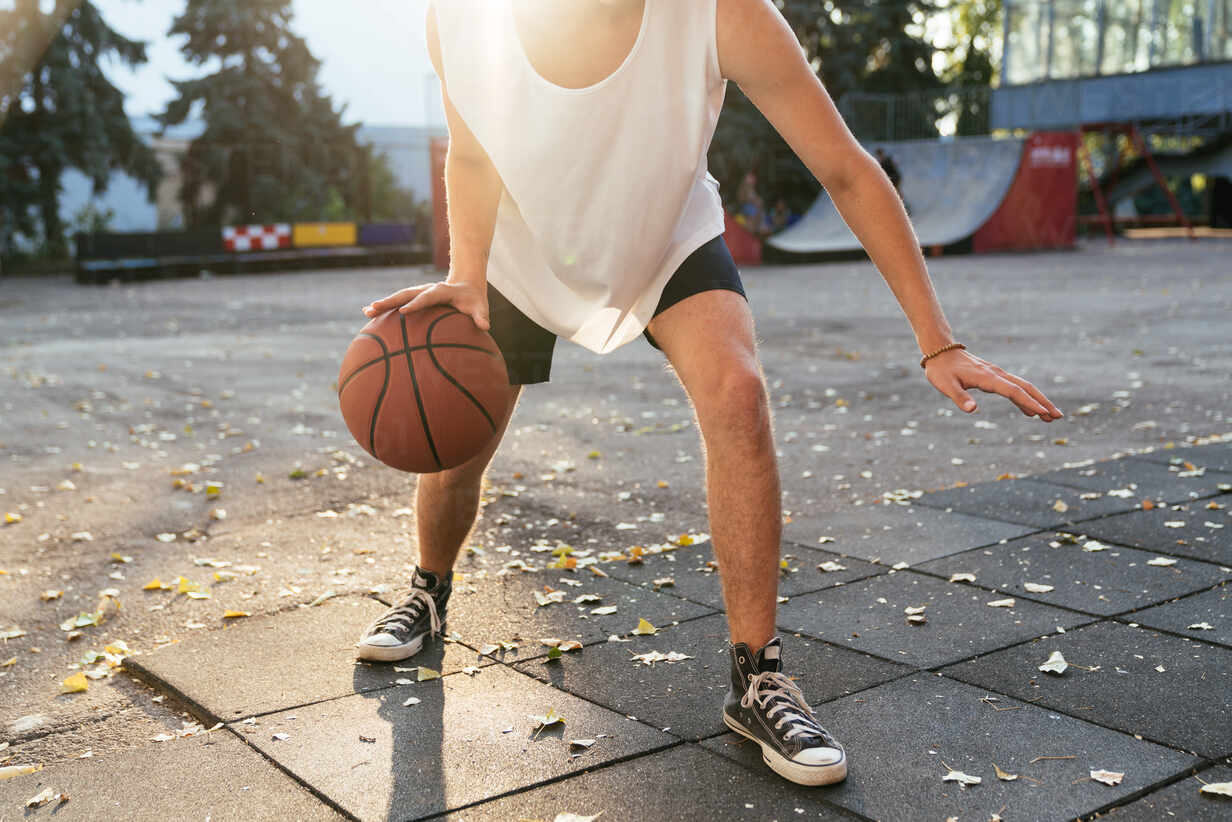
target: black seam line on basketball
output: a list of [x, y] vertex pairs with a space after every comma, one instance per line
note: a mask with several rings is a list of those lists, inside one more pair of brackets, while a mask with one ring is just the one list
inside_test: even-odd
[[[369, 453], [375, 457], [377, 454], [375, 446], [375, 434], [377, 426], [377, 421], [379, 417], [379, 412], [386, 394], [391, 375], [389, 361], [386, 357], [385, 362], [385, 372], [383, 382], [372, 412], [370, 423], [369, 440]], [[378, 338], [374, 338], [383, 350], [387, 350], [384, 341]], [[341, 397], [341, 387], [339, 393]]]
[[497, 425], [493, 418], [478, 399], [447, 371], [443, 367], [433, 351], [432, 334], [437, 324], [451, 315], [445, 314], [429, 324], [425, 334], [425, 340], [427, 352], [432, 362], [439, 372], [464, 395], [467, 399], [471, 401], [488, 422], [491, 429], [494, 433]]
[[[428, 346], [414, 346], [389, 352], [382, 343], [382, 347], [387, 353], [363, 363], [355, 368], [338, 389], [339, 394], [359, 373], [371, 366], [396, 356], [400, 356], [408, 351], [413, 352], [423, 350]], [[463, 343], [436, 343], [435, 347], [478, 351], [496, 357], [498, 353], [486, 348]], [[381, 340], [379, 336], [366, 332], [362, 332], [358, 335], [376, 340]]]
[[420, 416], [424, 433], [431, 452], [439, 470], [444, 468], [433, 439], [413, 364], [413, 356], [410, 344], [405, 315], [400, 315], [399, 323], [404, 344], [405, 356], [416, 402]]

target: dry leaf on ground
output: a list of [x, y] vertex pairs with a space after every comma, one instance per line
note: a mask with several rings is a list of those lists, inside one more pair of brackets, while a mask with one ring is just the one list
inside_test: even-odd
[[973, 776], [957, 770], [950, 770], [942, 779], [945, 781], [952, 781], [957, 782], [963, 786], [979, 784], [982, 780], [980, 777]]
[[1124, 777], [1124, 773], [1120, 772], [1113, 772], [1105, 770], [1093, 770], [1090, 771], [1090, 777], [1093, 781], [1097, 781], [1107, 785], [1114, 786], [1120, 783]]
[[1007, 773], [994, 763], [993, 764], [997, 778], [1003, 781], [1013, 781], [1019, 778], [1017, 774]]
[[654, 625], [644, 618], [640, 618], [637, 627], [631, 632], [636, 635], [655, 635], [658, 629]]
[[1042, 665], [1038, 666], [1038, 670], [1059, 675], [1064, 673], [1068, 666], [1067, 662], [1060, 651], [1053, 651], [1047, 660]]

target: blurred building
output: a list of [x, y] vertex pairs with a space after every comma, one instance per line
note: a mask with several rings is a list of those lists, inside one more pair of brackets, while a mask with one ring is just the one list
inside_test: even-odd
[[1107, 122], [1165, 123], [1169, 132], [1211, 136], [1226, 132], [1232, 125], [1232, 5], [1228, 0], [1004, 0], [1003, 41], [1000, 87], [993, 91], [990, 103], [991, 129], [1048, 129]]
[[[89, 179], [77, 170], [68, 170], [62, 178], [63, 193], [60, 202], [61, 215], [67, 225], [73, 225], [75, 217], [90, 205], [96, 213], [112, 213], [109, 229], [116, 231], [176, 230], [184, 227], [184, 216], [179, 197], [181, 179], [180, 161], [187, 151], [189, 143], [204, 131], [204, 123], [189, 121], [161, 132], [159, 125], [152, 117], [135, 117], [133, 125], [155, 152], [164, 172], [154, 203], [150, 201], [145, 187], [126, 174], [114, 173], [105, 193], [93, 196]], [[361, 126], [358, 132], [359, 142], [372, 144], [378, 153], [385, 154], [398, 185], [412, 192], [416, 200], [430, 200], [432, 195], [429, 144], [430, 138], [446, 133], [442, 125], [423, 126]], [[213, 196], [208, 190], [203, 192], [203, 199]]]

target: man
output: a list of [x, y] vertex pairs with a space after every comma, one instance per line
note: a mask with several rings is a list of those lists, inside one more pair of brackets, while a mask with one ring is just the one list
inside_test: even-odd
[[901, 173], [897, 165], [891, 156], [886, 153], [880, 146], [875, 149], [875, 156], [878, 163], [894, 188], [898, 190], [900, 186], [901, 178]]
[[[895, 293], [917, 337], [929, 381], [967, 413], [976, 410], [970, 387], [1007, 396], [1027, 415], [1051, 422], [1062, 414], [1031, 384], [967, 353], [955, 340], [934, 295], [915, 237], [890, 181], [847, 130], [785, 21], [768, 0], [443, 0], [428, 10], [428, 46], [442, 86], [451, 142], [445, 170], [452, 257], [446, 281], [404, 289], [363, 308], [366, 315], [450, 303], [494, 335], [515, 385], [547, 381], [553, 344], [559, 335], [603, 354], [643, 333], [666, 355], [691, 400], [703, 439], [711, 535], [721, 575], [731, 638], [731, 687], [723, 710], [727, 726], [760, 744], [766, 763], [797, 784], [828, 784], [845, 778], [848, 760], [840, 743], [816, 721], [797, 685], [781, 671], [779, 639], [774, 636], [781, 518], [779, 483], [768, 401], [755, 349], [752, 315], [722, 238], [723, 214], [714, 180], [706, 172], [706, 155], [728, 79], [738, 82], [825, 187]], [[416, 494], [419, 561], [410, 595], [373, 623], [358, 644], [361, 659], [394, 660], [409, 657], [442, 628], [454, 561], [475, 520], [482, 476], [509, 418], [490, 447], [467, 465], [419, 478]]]

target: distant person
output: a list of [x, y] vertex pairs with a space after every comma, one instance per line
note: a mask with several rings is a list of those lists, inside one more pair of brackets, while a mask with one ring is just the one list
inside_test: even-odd
[[767, 234], [770, 226], [763, 200], [757, 191], [757, 178], [755, 172], [749, 171], [743, 179], [737, 194], [737, 201], [736, 220], [756, 236], [761, 237]]
[[901, 192], [900, 188], [901, 178], [901, 172], [891, 156], [886, 153], [881, 147], [875, 148], [875, 156], [878, 163], [889, 179], [895, 190]]
[[799, 219], [799, 215], [792, 211], [784, 198], [780, 197], [776, 201], [769, 216], [770, 227], [773, 232], [780, 231], [792, 225]]
[[901, 171], [891, 156], [880, 147], [875, 149], [875, 158], [883, 171], [889, 179], [894, 189], [899, 195], [900, 200], [903, 200], [905, 210], [910, 214], [911, 209], [903, 198], [900, 185], [902, 177]]
[[[1025, 414], [1050, 423], [1062, 414], [1034, 385], [963, 349], [942, 312], [909, 220], [886, 177], [849, 131], [775, 3], [757, 0], [439, 0], [428, 4], [427, 45], [441, 83], [451, 142], [445, 168], [451, 250], [447, 279], [403, 288], [362, 308], [367, 317], [451, 304], [493, 335], [514, 384], [547, 383], [558, 336], [604, 355], [643, 336], [663, 353], [686, 390], [703, 438], [708, 512], [730, 632], [727, 660], [707, 656], [708, 676], [727, 693], [721, 715], [727, 727], [758, 744], [763, 762], [789, 781], [811, 785], [835, 783], [847, 775], [846, 750], [819, 722], [797, 680], [785, 673], [776, 623], [783, 514], [771, 407], [758, 358], [754, 318], [723, 236], [725, 212], [706, 160], [728, 81], [738, 84], [826, 188], [902, 306], [920, 350], [923, 376], [965, 414], [978, 409], [971, 389], [1007, 397]], [[419, 555], [408, 594], [372, 623], [357, 644], [361, 659], [404, 660], [444, 633], [454, 563], [478, 514], [484, 473], [514, 408], [510, 407], [485, 451], [464, 466], [417, 477], [415, 522]], [[487, 715], [477, 701], [473, 716], [456, 711], [448, 737], [471, 733], [475, 758], [491, 757], [495, 750], [477, 729]], [[663, 676], [701, 705], [716, 696], [668, 670]], [[600, 484], [594, 494], [615, 496], [616, 482], [655, 477], [648, 466]], [[711, 794], [730, 790], [725, 780], [698, 773], [697, 789]], [[950, 738], [964, 719], [953, 715], [922, 739]], [[823, 283], [815, 292], [817, 314], [834, 309]], [[757, 208], [756, 176], [746, 177], [745, 204]], [[911, 756], [921, 737], [904, 725], [900, 733]], [[409, 751], [396, 751], [395, 769], [414, 770]], [[857, 682], [838, 669], [829, 681]], [[771, 796], [760, 786], [749, 797]]]

